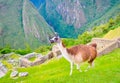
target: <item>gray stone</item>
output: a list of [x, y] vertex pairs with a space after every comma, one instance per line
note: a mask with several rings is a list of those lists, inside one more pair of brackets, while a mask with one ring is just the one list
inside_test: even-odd
[[110, 40], [110, 39], [97, 38], [93, 38], [92, 40], [88, 45], [91, 43], [96, 43], [97, 45], [97, 55], [100, 56], [108, 53], [114, 50], [115, 49], [120, 47], [119, 44], [119, 42], [120, 38]]
[[0, 78], [4, 76], [6, 74], [4, 72], [0, 70]]
[[2, 77], [7, 73], [8, 69], [0, 62], [0, 79]]
[[19, 75], [19, 77], [24, 77], [28, 75], [28, 72], [20, 72]]
[[18, 71], [13, 71], [10, 75], [10, 77], [16, 77], [18, 75]]

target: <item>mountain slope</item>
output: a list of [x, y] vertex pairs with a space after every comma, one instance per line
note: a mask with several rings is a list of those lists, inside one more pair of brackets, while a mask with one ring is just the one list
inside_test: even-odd
[[38, 12], [34, 7], [29, 0], [1, 0], [0, 3], [0, 47], [5, 47], [7, 45], [12, 47], [13, 48], [24, 48], [29, 45], [30, 47], [35, 48], [39, 46], [39, 45], [48, 44], [49, 44], [48, 37], [49, 35], [53, 35], [53, 29], [48, 25], [44, 19]]
[[[40, 1], [42, 0], [31, 0], [42, 15], [50, 25], [54, 27], [55, 31], [56, 31], [61, 35], [59, 36], [66, 37], [77, 37], [78, 34], [82, 33], [89, 28], [91, 29], [94, 26], [98, 25], [102, 23], [105, 23], [109, 19], [115, 16], [119, 13], [120, 7], [117, 5], [120, 5], [120, 0], [104, 0], [106, 1], [100, 0], [90, 0], [92, 1], [84, 0], [45, 0], [41, 2]], [[39, 2], [38, 4], [35, 2]], [[68, 31], [70, 32], [67, 32]]]

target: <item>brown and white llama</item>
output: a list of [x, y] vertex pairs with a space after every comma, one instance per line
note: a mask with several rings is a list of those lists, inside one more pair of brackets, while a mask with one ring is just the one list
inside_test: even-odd
[[69, 67], [71, 67], [70, 74], [71, 75], [72, 75], [73, 65], [76, 64], [78, 70], [81, 72], [80, 67], [80, 63], [87, 61], [88, 61], [88, 62], [90, 65], [87, 69], [91, 68], [89, 67], [92, 66], [93, 66], [93, 62], [97, 55], [96, 45], [97, 46], [94, 42], [94, 44], [86, 45], [80, 45], [74, 46], [70, 48], [66, 48], [63, 43], [59, 36], [57, 35], [51, 39], [50, 40], [51, 43], [56, 43], [59, 48], [59, 49], [61, 52], [64, 58], [68, 61], [69, 61], [71, 66]]

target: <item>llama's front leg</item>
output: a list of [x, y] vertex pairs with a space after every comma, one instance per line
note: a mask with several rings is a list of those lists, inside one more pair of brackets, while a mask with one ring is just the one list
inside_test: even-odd
[[70, 68], [70, 75], [71, 77], [72, 73], [74, 63], [72, 62], [69, 64], [71, 65]]
[[80, 64], [75, 65], [77, 66], [77, 71], [78, 69], [81, 73], [82, 71], [80, 68]]

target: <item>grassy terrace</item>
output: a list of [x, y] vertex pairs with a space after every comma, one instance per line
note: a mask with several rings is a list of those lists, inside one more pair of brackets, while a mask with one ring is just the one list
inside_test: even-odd
[[[120, 37], [120, 25], [119, 27], [113, 30], [111, 30], [102, 38], [111, 39], [112, 39]], [[112, 35], [111, 36], [111, 34], [112, 34]]]
[[[10, 72], [8, 72], [6, 76], [2, 78], [0, 78], [0, 83], [120, 83], [120, 47], [112, 52], [104, 56], [98, 57], [95, 61], [95, 67], [91, 68], [89, 71], [85, 72], [78, 72], [80, 71], [76, 70], [76, 66], [74, 66], [73, 75], [69, 77], [70, 65], [64, 58], [57, 60], [59, 59], [53, 59], [49, 61], [44, 64], [37, 66], [26, 68], [21, 68], [17, 70], [20, 71], [28, 71], [29, 73], [30, 74], [26, 77], [19, 77], [15, 79], [10, 78]], [[87, 63], [83, 63], [81, 66], [81, 69], [84, 70], [88, 65]]]

